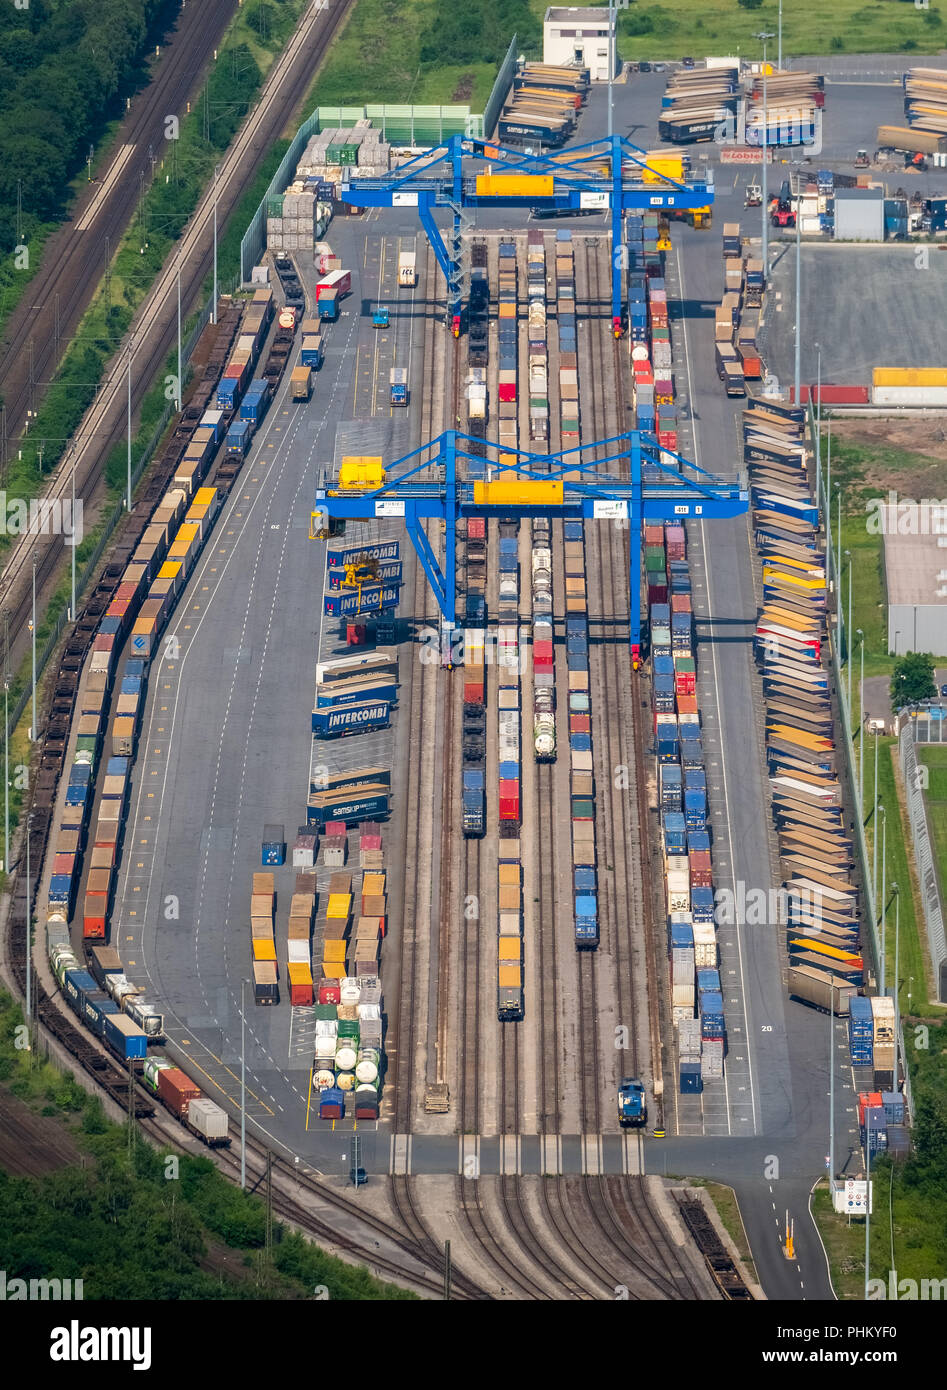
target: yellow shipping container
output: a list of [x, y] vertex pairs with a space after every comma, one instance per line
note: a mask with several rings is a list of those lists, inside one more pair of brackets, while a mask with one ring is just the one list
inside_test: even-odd
[[499, 303], [498, 313], [498, 317], [502, 319], [507, 318], [515, 318], [517, 310], [515, 304], [507, 301]]
[[499, 937], [498, 942], [498, 961], [505, 964], [516, 962], [520, 963], [522, 956], [522, 939], [518, 937]]
[[502, 963], [498, 965], [498, 987], [503, 988], [510, 988], [521, 987], [522, 977], [521, 965]]
[[547, 198], [553, 196], [554, 180], [553, 175], [498, 174], [486, 173], [477, 176], [476, 191], [478, 196], [511, 197], [528, 197]]
[[474, 504], [480, 506], [504, 506], [508, 505], [557, 506], [562, 505], [564, 500], [564, 490], [562, 481], [501, 481], [491, 482], [474, 482]]
[[350, 916], [352, 898], [350, 894], [330, 894], [327, 909], [327, 917], [345, 920]]
[[323, 978], [329, 979], [340, 980], [345, 977], [345, 969], [344, 964], [324, 960], [321, 966]]
[[252, 895], [264, 894], [268, 894], [272, 897], [275, 892], [275, 876], [272, 872], [264, 871], [258, 871], [253, 873], [252, 878]]
[[188, 545], [200, 537], [200, 528], [198, 525], [185, 521], [179, 528], [174, 538], [175, 545], [184, 543]]
[[383, 895], [386, 890], [386, 875], [383, 871], [376, 873], [365, 873], [363, 877], [362, 892], [363, 896]]
[[339, 470], [338, 485], [340, 489], [376, 489], [384, 484], [386, 475], [381, 456], [345, 456], [342, 461]]
[[914, 369], [900, 368], [874, 368], [873, 373], [873, 386], [901, 386], [906, 387], [947, 386], [947, 368], [918, 368]]
[[764, 566], [763, 573], [763, 582], [772, 582], [787, 586], [797, 587], [812, 592], [824, 590], [826, 586], [825, 578], [808, 578], [801, 574], [792, 575]]
[[345, 962], [346, 944], [344, 940], [325, 940], [323, 948], [323, 956], [325, 960], [330, 960], [336, 962]]
[[276, 961], [276, 954], [275, 943], [272, 938], [258, 937], [252, 937], [253, 953], [253, 959], [256, 961]]
[[498, 867], [498, 882], [501, 887], [514, 886], [519, 887], [521, 880], [521, 865], [512, 863], [510, 864], [500, 864]]
[[287, 972], [290, 983], [297, 985], [308, 984], [313, 984], [311, 967], [307, 964], [303, 962], [287, 962]]
[[177, 561], [166, 561], [161, 567], [158, 574], [158, 580], [176, 580], [178, 577], [182, 568], [181, 562]]
[[678, 181], [683, 181], [683, 157], [679, 154], [670, 154], [646, 155], [647, 167], [642, 167], [629, 161], [626, 170], [626, 175], [632, 178], [640, 177], [644, 184], [663, 184], [668, 177]]
[[212, 486], [203, 486], [196, 491], [194, 498], [194, 504], [209, 505], [215, 500], [217, 493], [217, 488]]

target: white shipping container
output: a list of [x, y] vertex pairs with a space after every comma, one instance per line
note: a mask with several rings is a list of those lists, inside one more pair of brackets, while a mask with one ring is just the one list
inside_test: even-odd
[[310, 944], [308, 940], [288, 940], [287, 945], [287, 959], [289, 963], [300, 963], [311, 964], [311, 957]]
[[696, 968], [717, 968], [718, 954], [714, 925], [711, 923], [694, 924], [694, 952]]
[[228, 1118], [226, 1112], [212, 1101], [204, 1097], [195, 1097], [190, 1101], [188, 1109], [188, 1119], [192, 1126], [208, 1140], [226, 1139], [228, 1131]]
[[874, 405], [914, 406], [947, 407], [947, 386], [872, 386], [871, 391], [871, 400]]
[[676, 1023], [692, 1018], [694, 1014], [693, 1006], [672, 1004], [672, 1021]]

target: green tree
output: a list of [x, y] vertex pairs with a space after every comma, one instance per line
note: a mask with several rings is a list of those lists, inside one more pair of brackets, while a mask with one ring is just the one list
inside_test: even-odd
[[909, 704], [935, 696], [937, 692], [934, 680], [934, 659], [932, 654], [909, 652], [896, 663], [890, 685], [890, 694], [892, 706], [897, 709]]

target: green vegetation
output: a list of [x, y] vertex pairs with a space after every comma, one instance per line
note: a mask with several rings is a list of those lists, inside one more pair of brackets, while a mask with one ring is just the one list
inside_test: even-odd
[[891, 680], [890, 692], [893, 709], [899, 709], [908, 704], [934, 697], [937, 693], [934, 677], [934, 658], [930, 654], [910, 652], [896, 661]]
[[[947, 1024], [940, 1022], [913, 1027], [905, 1023], [916, 1111], [913, 1132], [914, 1153], [906, 1163], [894, 1165], [884, 1156], [872, 1164], [873, 1210], [870, 1231], [870, 1277], [888, 1280], [888, 1270], [896, 1270], [899, 1279], [941, 1279], [947, 1269], [947, 1191], [943, 1179], [947, 1166]], [[813, 1199], [813, 1209], [829, 1255], [834, 1287], [840, 1298], [861, 1299], [864, 1295], [864, 1223], [833, 1214], [826, 1185], [821, 1184]]]
[[515, 32], [520, 50], [538, 57], [541, 51], [541, 18], [526, 0], [471, 0], [462, 6], [446, 6], [434, 0], [359, 0], [344, 31], [336, 41], [307, 98], [306, 113], [317, 105], [354, 105], [379, 102], [426, 104], [468, 103], [475, 111], [482, 111], [496, 77], [497, 69]]
[[274, 1223], [272, 1257], [265, 1254], [265, 1208], [263, 1202], [226, 1182], [208, 1158], [171, 1157], [171, 1150], [157, 1151], [106, 1118], [99, 1103], [74, 1081], [32, 1053], [16, 1047], [16, 1031], [23, 1021], [21, 1010], [8, 995], [0, 992], [0, 1083], [35, 1113], [56, 1118], [83, 1155], [82, 1166], [71, 1164], [37, 1178], [15, 1178], [0, 1170], [0, 1265], [10, 1278], [83, 1279], [85, 1300], [118, 1299], [308, 1299], [320, 1285], [332, 1301], [414, 1299], [412, 1292], [374, 1279], [364, 1267], [353, 1267], [319, 1249], [278, 1223]]
[[[176, 12], [176, 0], [34, 0], [28, 4], [0, 6], [0, 323], [10, 313], [39, 266], [43, 245], [61, 219], [68, 203], [84, 180], [89, 147], [111, 137], [109, 123], [123, 106], [125, 97], [147, 78], [146, 56]], [[17, 247], [27, 246], [29, 255], [13, 254]]]
[[754, 1281], [758, 1282], [758, 1276], [747, 1239], [737, 1199], [732, 1188], [701, 1178], [688, 1180], [691, 1186], [706, 1188], [725, 1229], [737, 1250], [747, 1273]]
[[[763, 30], [776, 32], [778, 8], [774, 0], [690, 0], [686, 7], [669, 1], [633, 0], [628, 9], [619, 11], [618, 48], [624, 60], [652, 59], [677, 61], [686, 54], [696, 57], [736, 55], [754, 61], [761, 56], [761, 44], [752, 35]], [[865, 5], [863, 0], [842, 0], [830, 7], [814, 7], [805, 0], [783, 0], [783, 56], [836, 52], [861, 53], [877, 52], [934, 53], [944, 46], [947, 27], [943, 9], [932, 0], [928, 9], [887, 1]], [[546, 6], [545, 0], [529, 0], [533, 15], [541, 22]], [[775, 40], [768, 46], [768, 57], [775, 59]]]

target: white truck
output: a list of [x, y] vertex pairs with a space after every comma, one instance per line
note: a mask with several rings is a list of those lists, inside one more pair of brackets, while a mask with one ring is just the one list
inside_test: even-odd
[[416, 251], [405, 251], [399, 253], [398, 270], [398, 282], [400, 287], [414, 288], [417, 284]]

